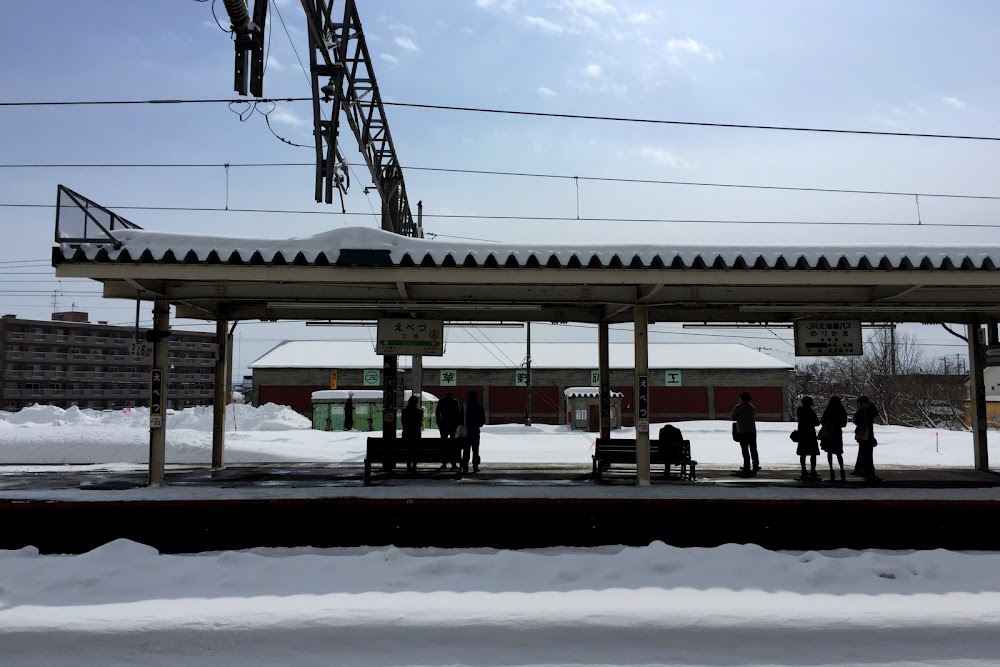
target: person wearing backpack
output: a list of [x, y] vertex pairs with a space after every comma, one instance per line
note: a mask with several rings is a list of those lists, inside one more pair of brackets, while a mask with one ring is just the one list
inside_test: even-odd
[[757, 445], [757, 437], [755, 423], [756, 410], [751, 402], [751, 394], [745, 391], [739, 395], [740, 401], [731, 411], [731, 419], [733, 423], [733, 438], [740, 443], [743, 460], [743, 466], [740, 470], [743, 474], [756, 475], [760, 469]]

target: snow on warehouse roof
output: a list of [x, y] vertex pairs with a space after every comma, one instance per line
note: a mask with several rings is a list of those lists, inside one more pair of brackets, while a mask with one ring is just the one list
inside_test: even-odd
[[72, 262], [263, 265], [345, 266], [382, 267], [386, 266], [543, 268], [812, 269], [972, 269], [995, 270], [1000, 264], [1000, 246], [938, 245], [845, 245], [745, 246], [673, 246], [647, 244], [583, 246], [553, 244], [539, 245], [512, 245], [491, 243], [449, 242], [405, 237], [385, 231], [359, 227], [347, 227], [307, 237], [287, 239], [260, 239], [182, 234], [134, 229], [115, 230], [113, 240], [61, 244], [54, 248], [53, 263]]
[[[649, 344], [649, 367], [661, 369], [771, 369], [790, 370], [792, 365], [740, 344]], [[284, 341], [249, 365], [251, 369], [277, 368], [382, 368], [382, 357], [376, 354], [372, 343], [329, 341]], [[492, 343], [485, 345], [469, 342], [447, 343], [443, 357], [423, 356], [423, 368], [473, 368], [496, 369], [521, 367], [525, 357], [525, 345], [521, 343]], [[532, 364], [534, 368], [598, 368], [598, 347], [596, 343], [532, 343]], [[610, 344], [609, 349], [610, 368], [634, 369], [633, 345], [629, 344]]]
[[[598, 397], [600, 391], [598, 387], [569, 387], [564, 390], [564, 396], [568, 398], [581, 397]], [[611, 391], [609, 395], [616, 397], [624, 397], [624, 394], [619, 392]]]
[[[383, 397], [383, 390], [320, 390], [312, 392], [311, 397], [314, 402], [318, 400], [341, 401], [346, 401], [349, 396], [352, 400], [363, 401], [381, 401]], [[438, 397], [428, 392], [422, 392], [421, 402], [435, 402], [439, 400]], [[404, 391], [404, 401], [409, 399], [412, 391], [408, 389]]]

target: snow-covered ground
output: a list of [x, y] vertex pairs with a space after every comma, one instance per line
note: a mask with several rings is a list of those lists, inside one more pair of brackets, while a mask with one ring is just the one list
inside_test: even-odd
[[[37, 406], [14, 413], [0, 413], [0, 464], [36, 464], [145, 463], [148, 459], [148, 411], [140, 407], [125, 413]], [[362, 462], [369, 432], [313, 432], [309, 420], [286, 407], [268, 404], [259, 408], [238, 404], [227, 414], [226, 459], [230, 463], [283, 461]], [[484, 462], [563, 463], [590, 464], [594, 435], [559, 426], [514, 424], [483, 427], [481, 451]], [[968, 432], [879, 426], [875, 428], [879, 444], [876, 451], [876, 463], [884, 466], [973, 467], [972, 435]], [[200, 406], [167, 416], [167, 463], [204, 463], [211, 459], [212, 409]], [[692, 421], [676, 423], [692, 444], [693, 455], [701, 465], [737, 466], [742, 462], [738, 445], [731, 440], [729, 421]], [[761, 466], [796, 465], [795, 444], [788, 438], [794, 423], [758, 423]], [[858, 449], [846, 433], [845, 459], [853, 462]], [[613, 437], [636, 437], [633, 429], [614, 430]], [[661, 424], [653, 424], [654, 436]]]
[[[770, 552], [750, 544], [706, 549], [679, 549], [656, 543], [640, 548], [558, 549], [520, 551], [371, 548], [339, 549], [264, 549], [216, 554], [162, 555], [148, 547], [121, 539], [80, 556], [42, 556], [33, 548], [0, 552], [0, 665], [444, 665], [856, 665], [911, 664], [996, 665], [1000, 659], [1000, 553], [846, 551], [793, 553]], [[0, 416], [0, 462], [24, 464], [63, 463], [145, 463], [148, 448], [147, 415], [141, 409], [125, 414], [39, 407]], [[313, 433], [307, 421], [283, 407], [238, 407], [227, 423], [227, 458], [231, 461], [357, 461], [363, 458], [365, 433]], [[589, 463], [591, 436], [555, 427], [487, 426], [481, 446], [486, 461]], [[876, 456], [883, 465], [972, 466], [969, 433], [883, 427]], [[168, 462], [205, 464], [211, 449], [211, 414], [206, 410], [188, 410], [168, 417]], [[680, 423], [701, 463], [735, 465], [740, 458], [726, 422]], [[760, 442], [763, 465], [796, 464], [789, 424], [762, 424]]]

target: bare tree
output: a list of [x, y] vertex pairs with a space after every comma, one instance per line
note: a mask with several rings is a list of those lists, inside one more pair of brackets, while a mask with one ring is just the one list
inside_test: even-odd
[[883, 329], [875, 333], [866, 343], [863, 356], [837, 357], [815, 361], [798, 366], [789, 395], [790, 401], [797, 402], [802, 395], [813, 395], [820, 407], [830, 395], [839, 395], [848, 401], [863, 395], [868, 396], [879, 406], [884, 422], [905, 425], [951, 428], [963, 428], [964, 367], [941, 360], [925, 362], [913, 334]]

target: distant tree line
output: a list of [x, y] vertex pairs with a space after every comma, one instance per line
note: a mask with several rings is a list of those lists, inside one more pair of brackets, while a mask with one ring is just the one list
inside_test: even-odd
[[791, 415], [802, 396], [812, 396], [821, 410], [831, 395], [839, 395], [850, 408], [858, 396], [865, 395], [872, 399], [881, 412], [884, 423], [920, 427], [965, 429], [964, 402], [968, 397], [967, 385], [968, 371], [965, 359], [952, 357], [925, 360], [913, 334], [881, 328], [866, 342], [863, 356], [830, 357], [797, 365], [789, 393]]

